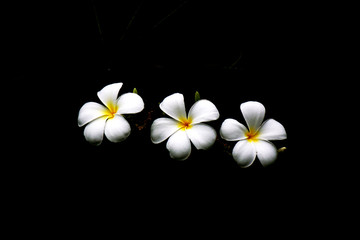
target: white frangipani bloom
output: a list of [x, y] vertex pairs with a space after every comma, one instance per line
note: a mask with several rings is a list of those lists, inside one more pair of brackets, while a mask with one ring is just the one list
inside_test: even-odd
[[112, 142], [120, 142], [126, 139], [130, 135], [131, 129], [129, 124], [121, 114], [134, 114], [142, 111], [144, 107], [144, 103], [141, 97], [134, 93], [126, 93], [118, 97], [118, 94], [123, 84], [122, 82], [108, 85], [98, 92], [97, 94], [103, 105], [93, 102], [88, 102], [81, 107], [78, 117], [78, 125], [81, 127], [87, 124], [84, 130], [84, 135], [87, 141], [95, 145], [100, 145], [103, 139], [103, 134]]
[[269, 119], [263, 122], [265, 111], [265, 107], [259, 102], [250, 101], [241, 104], [240, 108], [248, 127], [247, 128], [236, 120], [232, 119], [226, 119], [223, 123], [220, 129], [220, 134], [222, 138], [228, 141], [238, 141], [233, 150], [232, 155], [236, 162], [242, 167], [248, 167], [254, 162], [256, 155], [263, 166], [267, 166], [275, 161], [277, 157], [277, 149], [269, 140], [282, 140], [287, 138], [286, 132], [282, 124], [272, 119]]
[[176, 93], [165, 98], [160, 104], [160, 109], [172, 118], [159, 118], [154, 121], [151, 127], [151, 139], [153, 143], [157, 144], [162, 142], [167, 139], [168, 139], [166, 146], [169, 151], [172, 158], [179, 160], [185, 160], [190, 156], [191, 150], [191, 141], [196, 148], [205, 150], [210, 148], [214, 143], [216, 139], [216, 131], [210, 126], [202, 122], [212, 121], [219, 118], [219, 112], [213, 103], [207, 100], [199, 100], [195, 102], [189, 111], [188, 115], [186, 114], [184, 98], [182, 94]]

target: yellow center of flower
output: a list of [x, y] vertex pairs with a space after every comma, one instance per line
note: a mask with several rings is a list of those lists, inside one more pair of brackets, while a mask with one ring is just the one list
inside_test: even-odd
[[249, 131], [245, 134], [247, 138], [248, 141], [250, 142], [254, 142], [258, 141], [259, 132], [253, 129], [249, 129], [251, 130]]
[[178, 124], [178, 126], [181, 130], [185, 131], [186, 129], [190, 129], [192, 127], [191, 122], [192, 124], [192, 119], [182, 118]]
[[107, 104], [107, 110], [105, 111], [105, 115], [110, 119], [114, 118], [115, 115], [118, 109], [118, 106], [117, 105], [112, 103], [113, 102], [111, 102]]

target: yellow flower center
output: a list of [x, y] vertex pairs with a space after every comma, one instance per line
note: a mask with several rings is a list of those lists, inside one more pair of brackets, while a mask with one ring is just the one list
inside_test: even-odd
[[259, 132], [253, 129], [249, 129], [251, 130], [249, 131], [245, 134], [247, 138], [248, 141], [250, 142], [254, 142], [258, 141]]
[[190, 129], [192, 127], [191, 122], [192, 124], [192, 119], [182, 118], [178, 124], [178, 126], [181, 130], [185, 131], [186, 129]]
[[107, 108], [104, 113], [109, 119], [115, 118], [114, 117], [118, 109], [118, 106], [117, 105], [112, 103], [113, 102], [111, 102], [107, 104]]

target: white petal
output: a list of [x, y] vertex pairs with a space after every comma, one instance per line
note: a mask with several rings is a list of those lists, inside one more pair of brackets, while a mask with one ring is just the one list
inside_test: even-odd
[[235, 146], [232, 153], [233, 157], [235, 160], [239, 165], [241, 167], [245, 168], [251, 166], [254, 161], [256, 157], [256, 152], [255, 148], [252, 143], [246, 140], [240, 140]]
[[273, 119], [269, 119], [263, 123], [259, 130], [259, 136], [257, 136], [261, 139], [268, 140], [282, 140], [287, 138], [287, 135], [285, 129], [282, 124]]
[[166, 146], [170, 153], [171, 158], [173, 158], [179, 160], [185, 160], [190, 156], [191, 150], [191, 144], [189, 139], [185, 131], [179, 130], [170, 137], [168, 141]]
[[201, 149], [206, 150], [210, 148], [215, 142], [216, 138], [216, 131], [210, 126], [206, 124], [197, 124], [187, 129], [186, 132], [191, 141], [197, 149]]
[[265, 167], [269, 165], [275, 161], [277, 157], [277, 150], [275, 146], [270, 142], [261, 140], [258, 141], [254, 143], [254, 147], [255, 146], [258, 158], [263, 166]]
[[165, 98], [160, 104], [160, 109], [168, 115], [173, 118], [180, 121], [184, 119], [186, 119], [186, 115], [184, 99], [183, 95], [178, 93], [175, 93]]
[[117, 115], [115, 115], [114, 118], [108, 120], [105, 127], [105, 134], [109, 141], [114, 142], [119, 142], [123, 141], [130, 135], [131, 129], [129, 124], [124, 118], [124, 117]]
[[85, 127], [84, 132], [85, 139], [92, 144], [96, 145], [100, 145], [103, 139], [104, 130], [107, 119], [107, 117], [102, 117], [92, 121]]
[[194, 124], [202, 122], [212, 121], [218, 119], [220, 115], [219, 112], [216, 107], [212, 102], [203, 99], [203, 100], [196, 101], [189, 111], [189, 113], [188, 118], [192, 120], [192, 124]]
[[114, 106], [112, 106], [116, 103], [118, 94], [123, 84], [123, 83], [119, 82], [121, 83], [116, 83], [105, 86], [102, 90], [100, 90], [97, 94], [102, 103], [110, 109], [113, 109]]
[[143, 100], [138, 94], [132, 93], [127, 93], [120, 96], [118, 102], [117, 101], [118, 109], [117, 113], [120, 114], [131, 114], [141, 112], [144, 108], [144, 104]]
[[82, 106], [79, 112], [78, 119], [78, 126], [81, 127], [97, 118], [98, 118], [105, 115], [108, 111], [108, 109], [102, 105], [94, 102], [88, 102]]
[[261, 103], [253, 101], [249, 101], [249, 102], [242, 103], [240, 107], [242, 113], [246, 121], [247, 125], [250, 131], [251, 130], [256, 131], [260, 127], [265, 115], [265, 108]]
[[222, 138], [228, 141], [236, 141], [241, 140], [246, 138], [246, 135], [245, 135], [248, 131], [246, 127], [242, 124], [237, 121], [238, 120], [232, 119], [226, 119], [222, 124], [220, 130], [220, 134]]
[[179, 125], [178, 127], [179, 122], [173, 119], [169, 118], [159, 118], [154, 121], [151, 127], [151, 139], [153, 143], [157, 144], [162, 142], [177, 131], [179, 130]]

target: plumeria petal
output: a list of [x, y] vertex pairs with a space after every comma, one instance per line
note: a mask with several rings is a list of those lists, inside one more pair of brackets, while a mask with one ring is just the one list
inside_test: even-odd
[[170, 153], [171, 158], [173, 158], [179, 160], [183, 160], [187, 159], [190, 155], [191, 151], [191, 144], [189, 139], [185, 131], [180, 130], [175, 133], [171, 136], [167, 142], [166, 146]]
[[116, 115], [112, 118], [107, 120], [107, 122], [105, 128], [105, 134], [109, 141], [116, 143], [119, 142], [123, 141], [130, 135], [131, 129], [129, 124], [125, 119], [124, 117], [117, 115]]
[[189, 137], [191, 141], [197, 149], [201, 149], [206, 150], [210, 148], [215, 142], [216, 138], [216, 131], [210, 126], [209, 125], [200, 123], [200, 124], [193, 125], [191, 128], [186, 129], [187, 136]]
[[269, 140], [282, 140], [287, 138], [287, 135], [285, 129], [282, 124], [281, 124], [277, 121], [273, 119], [269, 119], [263, 123], [259, 130], [259, 137], [260, 139]]
[[100, 145], [103, 139], [104, 132], [105, 126], [107, 119], [107, 117], [101, 117], [92, 121], [85, 127], [84, 132], [85, 139], [92, 144], [96, 145]]
[[196, 102], [194, 104], [189, 111], [188, 118], [192, 120], [192, 124], [196, 124], [196, 123], [212, 121], [218, 119], [220, 115], [218, 110], [215, 105], [211, 102], [207, 100], [203, 99]]
[[118, 110], [117, 109], [117, 114], [131, 114], [141, 112], [144, 108], [144, 103], [142, 99], [138, 94], [132, 93], [126, 93], [122, 95], [119, 98], [117, 102], [117, 106]]
[[169, 118], [157, 118], [153, 123], [151, 127], [151, 139], [153, 143], [157, 144], [162, 142], [177, 131], [179, 130], [179, 125], [178, 127], [179, 122], [173, 119]]
[[123, 84], [123, 83], [119, 82], [121, 83], [116, 83], [105, 86], [102, 90], [100, 90], [97, 94], [102, 103], [111, 110], [115, 109], [115, 107], [114, 105], [116, 102], [118, 94]]
[[246, 138], [247, 128], [242, 124], [237, 121], [238, 120], [232, 119], [226, 119], [222, 124], [220, 130], [220, 134], [222, 138], [228, 141], [235, 141], [242, 140]]
[[233, 157], [235, 160], [239, 165], [241, 167], [245, 168], [251, 166], [254, 161], [256, 157], [256, 151], [254, 146], [253, 143], [250, 142], [246, 140], [240, 140], [235, 146], [232, 153]]
[[175, 93], [165, 98], [160, 104], [160, 109], [168, 115], [173, 118], [179, 121], [186, 119], [186, 115], [184, 98], [182, 94], [178, 93]]
[[93, 102], [88, 102], [82, 106], [79, 112], [78, 119], [78, 126], [81, 127], [90, 122], [98, 118], [107, 114], [108, 110], [107, 108], [100, 104]]
[[260, 140], [256, 142], [255, 141], [254, 146], [255, 146], [258, 158], [263, 166], [265, 167], [271, 164], [276, 160], [277, 156], [277, 149], [271, 142]]
[[250, 131], [255, 131], [259, 129], [264, 118], [265, 112], [265, 108], [261, 103], [253, 101], [249, 101], [249, 102], [242, 103], [240, 106], [241, 111], [244, 117], [248, 127]]

